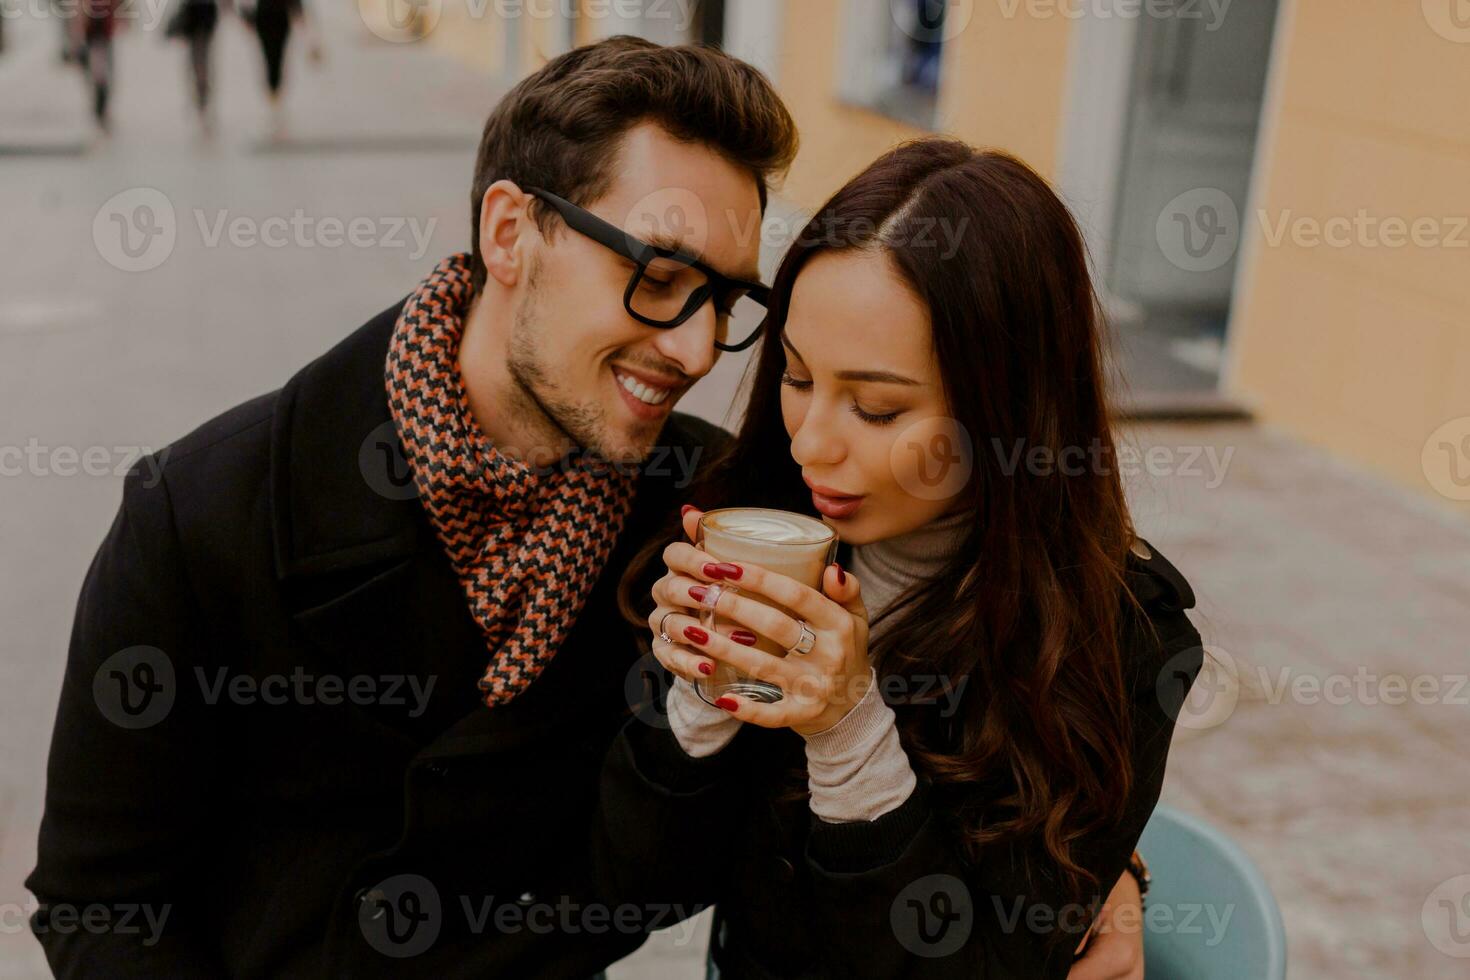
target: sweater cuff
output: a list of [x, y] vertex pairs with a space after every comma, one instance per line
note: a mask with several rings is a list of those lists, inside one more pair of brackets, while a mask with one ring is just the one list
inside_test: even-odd
[[912, 793], [917, 781], [898, 734], [895, 713], [881, 698], [875, 674], [863, 698], [835, 726], [805, 738], [811, 810], [822, 820], [830, 822], [871, 821], [899, 807]]
[[731, 741], [742, 725], [742, 721], [728, 712], [704, 701], [690, 682], [675, 674], [666, 702], [668, 721], [680, 747], [692, 758], [707, 757], [720, 751]]

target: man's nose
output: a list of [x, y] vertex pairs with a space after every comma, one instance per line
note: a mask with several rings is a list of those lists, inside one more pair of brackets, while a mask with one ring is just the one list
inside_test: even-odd
[[655, 349], [668, 360], [675, 362], [690, 379], [699, 379], [710, 372], [720, 352], [715, 347], [717, 320], [713, 300], [708, 300], [683, 323], [676, 327], [659, 330], [654, 342]]

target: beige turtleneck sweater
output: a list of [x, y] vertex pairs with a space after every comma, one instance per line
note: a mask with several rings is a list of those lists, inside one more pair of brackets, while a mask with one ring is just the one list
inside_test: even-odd
[[[900, 806], [913, 791], [917, 780], [898, 736], [894, 712], [882, 699], [875, 671], [866, 696], [830, 729], [805, 737], [811, 810], [828, 823], [872, 820]], [[850, 572], [857, 577], [870, 621], [875, 621], [912, 585], [935, 578], [955, 553], [973, 516], [968, 511], [941, 518], [903, 535], [853, 548]], [[726, 712], [703, 701], [690, 683], [676, 676], [667, 700], [670, 725], [682, 749], [692, 757], [709, 756], [725, 747], [743, 724]], [[870, 645], [888, 626], [878, 621], [870, 630]]]

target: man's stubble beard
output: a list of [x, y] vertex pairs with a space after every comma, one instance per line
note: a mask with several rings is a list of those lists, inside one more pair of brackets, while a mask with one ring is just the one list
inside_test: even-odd
[[527, 294], [513, 321], [507, 356], [508, 371], [515, 387], [512, 396], [512, 409], [528, 418], [544, 419], [544, 429], [559, 442], [563, 438], [608, 459], [624, 459], [631, 455], [641, 460], [650, 452], [657, 432], [650, 432], [647, 438], [630, 445], [618, 439], [616, 445], [603, 407], [595, 401], [577, 401], [568, 395], [563, 385], [554, 380], [555, 372], [542, 359], [539, 339], [544, 333], [539, 307], [543, 292], [539, 257], [533, 257], [528, 271]]

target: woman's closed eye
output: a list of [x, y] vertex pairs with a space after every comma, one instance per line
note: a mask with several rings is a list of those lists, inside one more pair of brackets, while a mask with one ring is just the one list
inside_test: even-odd
[[867, 412], [855, 400], [850, 408], [853, 414], [866, 423], [878, 426], [883, 426], [893, 423], [902, 413], [902, 409], [888, 412]]
[[[882, 426], [890, 424], [903, 414], [903, 409], [888, 411], [867, 411], [855, 399], [850, 407], [850, 411], [863, 422], [877, 426]], [[804, 392], [813, 389], [813, 380], [796, 377], [789, 369], [782, 372], [780, 380], [781, 384], [794, 390]]]

